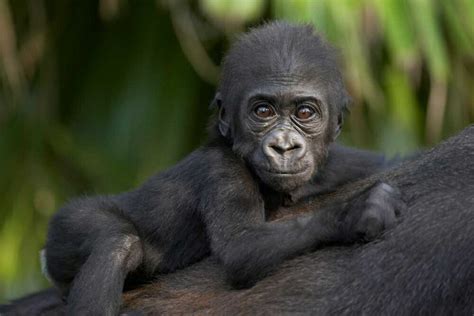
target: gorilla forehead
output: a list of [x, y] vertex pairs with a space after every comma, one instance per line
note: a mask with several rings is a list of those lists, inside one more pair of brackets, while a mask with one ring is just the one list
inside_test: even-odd
[[263, 82], [287, 85], [296, 85], [302, 82], [315, 82], [329, 85], [333, 84], [340, 85], [342, 81], [335, 58], [335, 53], [332, 47], [319, 36], [315, 34], [314, 29], [308, 25], [294, 25], [283, 22], [273, 22], [257, 28], [242, 36], [232, 47], [224, 62], [220, 88], [223, 98], [230, 97], [234, 99], [234, 95]]

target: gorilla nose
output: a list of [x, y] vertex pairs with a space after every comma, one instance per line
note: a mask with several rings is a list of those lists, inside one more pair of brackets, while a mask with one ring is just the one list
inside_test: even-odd
[[300, 134], [284, 131], [276, 131], [271, 134], [266, 139], [263, 147], [265, 153], [269, 158], [276, 159], [300, 159], [304, 156], [305, 152], [305, 143]]
[[283, 144], [278, 144], [270, 145], [271, 149], [275, 151], [276, 153], [280, 155], [284, 155], [285, 153], [286, 152], [298, 149], [302, 147], [298, 144], [282, 143]]

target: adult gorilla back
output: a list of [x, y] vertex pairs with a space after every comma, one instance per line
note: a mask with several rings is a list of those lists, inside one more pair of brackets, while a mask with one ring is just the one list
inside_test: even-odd
[[[246, 314], [261, 313], [265, 314], [282, 313], [341, 314], [347, 313], [375, 315], [439, 314], [471, 315], [474, 311], [474, 125], [457, 136], [431, 150], [393, 169], [357, 183], [347, 185], [336, 192], [322, 196], [297, 207], [299, 211], [312, 209], [344, 200], [345, 196], [363, 190], [380, 179], [400, 188], [406, 198], [407, 208], [399, 224], [376, 241], [367, 244], [342, 247], [327, 247], [286, 262], [274, 273], [247, 290], [232, 290], [225, 281], [224, 274], [219, 265], [211, 258], [172, 274], [160, 276], [156, 283], [125, 293], [126, 308], [151, 313], [177, 313]], [[17, 301], [0, 311], [20, 314], [61, 313], [64, 306], [52, 289]], [[288, 215], [296, 210], [288, 210]]]

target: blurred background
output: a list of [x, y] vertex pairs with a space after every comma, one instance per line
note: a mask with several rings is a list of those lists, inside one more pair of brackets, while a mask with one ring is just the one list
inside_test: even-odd
[[133, 188], [155, 172], [173, 164], [205, 140], [210, 103], [219, 74], [220, 61], [230, 42], [248, 27], [275, 19], [312, 23], [339, 49], [341, 64], [354, 103], [341, 140], [345, 144], [382, 151], [391, 156], [430, 146], [455, 133], [474, 121], [474, 0], [213, 0], [190, 1], [114, 0], [87, 1], [41, 0], [0, 0], [0, 302], [48, 286], [40, 271], [38, 253], [44, 242], [48, 218], [66, 199], [82, 194], [113, 193]]

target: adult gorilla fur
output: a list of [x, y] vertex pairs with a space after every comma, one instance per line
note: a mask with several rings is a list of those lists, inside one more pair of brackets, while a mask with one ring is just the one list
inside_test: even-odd
[[[458, 135], [433, 149], [399, 165], [395, 168], [341, 188], [334, 192], [303, 203], [282, 216], [335, 203], [381, 180], [401, 188], [408, 206], [402, 215], [403, 221], [391, 230], [386, 232], [381, 239], [367, 244], [342, 247], [328, 247], [287, 261], [272, 274], [249, 289], [236, 291], [229, 288], [221, 268], [212, 257], [176, 273], [161, 276], [153, 283], [124, 294], [125, 309], [154, 314], [192, 313], [203, 314], [262, 314], [291, 313], [328, 315], [351, 314], [384, 315], [473, 315], [474, 309], [474, 126], [470, 126]], [[63, 315], [64, 306], [56, 291], [51, 289], [15, 301], [10, 305], [1, 307], [0, 312], [7, 315]]]

